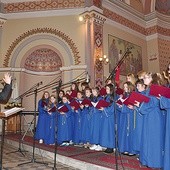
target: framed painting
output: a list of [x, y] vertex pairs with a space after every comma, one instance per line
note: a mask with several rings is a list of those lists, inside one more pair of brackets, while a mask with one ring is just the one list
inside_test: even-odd
[[[109, 70], [110, 74], [112, 71], [117, 65], [120, 59], [121, 60], [123, 56], [124, 58], [124, 60], [121, 65], [120, 70], [120, 74], [123, 75], [127, 75], [128, 73], [132, 73], [135, 75], [140, 71], [142, 70], [142, 48], [139, 46], [124, 40], [113, 36], [109, 34], [108, 37], [108, 44]], [[126, 54], [128, 47], [130, 52], [124, 57], [125, 54], [125, 52]]]

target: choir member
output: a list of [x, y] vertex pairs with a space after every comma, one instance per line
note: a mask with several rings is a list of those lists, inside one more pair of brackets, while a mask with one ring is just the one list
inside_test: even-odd
[[115, 148], [115, 128], [114, 111], [113, 94], [113, 85], [111, 84], [107, 84], [106, 87], [106, 91], [107, 95], [105, 96], [104, 100], [110, 103], [111, 104], [107, 107], [101, 107], [100, 110], [102, 110], [103, 117], [101, 126], [102, 126], [100, 134], [100, 144], [102, 147], [106, 147], [105, 153], [111, 153], [113, 152], [113, 148]]
[[84, 96], [85, 94], [85, 90], [86, 88], [90, 88], [89, 83], [87, 82], [82, 82], [81, 85], [81, 90], [83, 94]]
[[77, 92], [79, 91], [77, 83], [73, 82], [71, 85], [70, 92], [71, 90], [71, 94], [70, 95], [73, 99], [77, 97]]
[[60, 90], [58, 94], [58, 101], [57, 101], [60, 105], [62, 102], [62, 98], [65, 94], [64, 90]]
[[[81, 140], [84, 144], [85, 147], [88, 147], [89, 146], [90, 138], [90, 133], [91, 135], [90, 131], [91, 115], [92, 115], [91, 112], [91, 104], [90, 106], [91, 100], [91, 98], [92, 92], [90, 88], [85, 88], [85, 97], [81, 104], [82, 112], [82, 131]], [[90, 101], [90, 102], [84, 102], [85, 101]]]
[[78, 91], [77, 94], [77, 99], [73, 100], [72, 100], [70, 104], [72, 109], [74, 121], [73, 128], [73, 143], [75, 144], [79, 144], [83, 141], [81, 141], [82, 129], [82, 110], [80, 106], [83, 99], [83, 97], [82, 92]]
[[57, 104], [56, 97], [53, 95], [51, 95], [49, 99], [49, 103], [47, 107], [47, 113], [48, 113], [47, 117], [48, 117], [45, 123], [46, 124], [45, 129], [45, 135], [44, 142], [45, 144], [54, 145], [55, 143], [55, 139], [56, 141], [55, 137], [56, 129], [57, 113], [57, 108], [56, 110]]
[[39, 100], [38, 105], [38, 113], [39, 111], [38, 119], [36, 127], [36, 130], [35, 139], [39, 140], [39, 143], [43, 143], [43, 142], [45, 138], [45, 133], [46, 125], [47, 115], [48, 117], [47, 112], [47, 107], [49, 103], [49, 99], [50, 95], [48, 91], [45, 91], [43, 94], [41, 99]]
[[142, 165], [148, 166], [154, 168], [162, 168], [163, 158], [163, 147], [164, 139], [163, 141], [164, 136], [163, 129], [164, 125], [162, 124], [164, 123], [163, 114], [160, 108], [159, 100], [156, 97], [149, 95], [151, 83], [156, 81], [152, 79], [156, 77], [151, 73], [147, 73], [144, 77], [144, 83], [147, 87], [146, 94], [150, 99], [151, 100], [147, 103], [141, 103], [141, 105], [138, 101], [135, 105], [139, 107], [139, 111], [143, 116], [143, 122], [142, 139], [140, 151], [140, 156], [139, 158]]
[[167, 98], [163, 96], [161, 96], [160, 99], [160, 105], [161, 109], [165, 109], [166, 111], [166, 120], [165, 135], [164, 153], [163, 169], [164, 170], [169, 170], [170, 166], [170, 98]]
[[62, 103], [59, 103], [57, 107], [58, 111], [57, 122], [57, 140], [60, 145], [61, 143], [61, 146], [68, 146], [70, 142], [72, 139], [73, 132], [72, 115], [71, 106], [69, 105], [69, 101], [66, 95], [65, 94], [62, 98]]
[[[91, 107], [92, 111], [91, 122], [91, 131], [90, 129], [91, 134], [90, 143], [93, 144], [90, 148], [90, 150], [102, 151], [102, 147], [100, 145], [100, 137], [101, 129], [101, 125], [103, 121], [102, 111], [98, 109], [95, 107]], [[99, 88], [96, 87], [92, 89], [92, 101], [94, 104], [95, 106], [95, 103], [100, 102], [98, 101], [102, 99], [102, 98], [99, 94]]]
[[[120, 110], [119, 124], [118, 139], [118, 145], [119, 151], [124, 153], [125, 154], [131, 155], [135, 154], [134, 150], [133, 149], [133, 142], [134, 126], [134, 112], [131, 108], [130, 109], [131, 105], [127, 105], [123, 104]], [[130, 82], [126, 82], [123, 84], [124, 90], [124, 97], [128, 98], [132, 92], [133, 90], [134, 92], [135, 86]]]
[[[136, 113], [135, 114], [135, 121], [134, 119], [135, 123], [134, 130], [133, 147], [133, 150], [137, 152], [139, 155], [140, 149], [140, 148], [142, 140], [142, 136], [143, 122], [143, 115], [139, 112], [137, 107], [134, 107]], [[144, 83], [143, 79], [138, 79], [136, 82], [136, 88], [138, 93], [145, 95], [146, 93], [146, 87]], [[136, 100], [138, 100], [137, 98]]]

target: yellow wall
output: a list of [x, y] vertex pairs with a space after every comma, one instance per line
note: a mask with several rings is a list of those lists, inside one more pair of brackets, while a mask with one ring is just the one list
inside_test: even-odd
[[[77, 47], [79, 52], [80, 52], [81, 59], [82, 64], [84, 64], [84, 47], [85, 45], [83, 40], [84, 34], [84, 28], [82, 23], [78, 21], [78, 16], [65, 16], [61, 17], [53, 17], [25, 19], [7, 20], [3, 27], [2, 38], [2, 55], [3, 57], [1, 58], [3, 62], [4, 57], [12, 42], [14, 42], [18, 37], [24, 33], [33, 29], [40, 28], [50, 28], [58, 30], [64, 33], [70, 37], [73, 41]], [[21, 59], [17, 62], [21, 62], [22, 57], [27, 51], [28, 50], [36, 45], [38, 45], [45, 44], [54, 46], [57, 48], [56, 44], [54, 42], [50, 42], [46, 40], [39, 41], [37, 40], [27, 46], [28, 47], [23, 48], [23, 50], [19, 56], [17, 57]], [[66, 57], [65, 60], [66, 66], [68, 63]], [[65, 55], [64, 50], [63, 51], [63, 55]], [[2, 67], [2, 63], [1, 62], [0, 67]]]

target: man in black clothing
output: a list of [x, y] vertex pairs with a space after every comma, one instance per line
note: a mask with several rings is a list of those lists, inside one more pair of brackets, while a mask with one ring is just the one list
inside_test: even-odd
[[5, 73], [4, 76], [4, 78], [2, 79], [5, 84], [4, 87], [0, 93], [0, 104], [4, 104], [7, 103], [10, 97], [12, 92], [11, 77], [9, 74], [10, 73]]

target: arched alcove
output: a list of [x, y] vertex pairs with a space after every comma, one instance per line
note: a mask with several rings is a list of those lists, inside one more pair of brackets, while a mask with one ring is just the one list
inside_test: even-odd
[[40, 48], [34, 51], [27, 57], [25, 61], [24, 68], [28, 70], [40, 72], [48, 72], [59, 71], [62, 66], [62, 62], [59, 55], [54, 51], [48, 48], [47, 48], [43, 47], [45, 48]]

